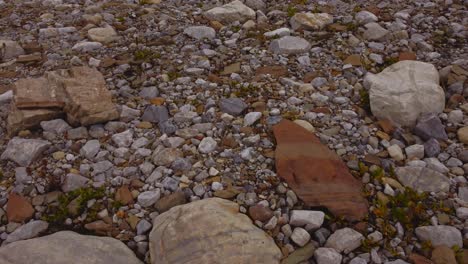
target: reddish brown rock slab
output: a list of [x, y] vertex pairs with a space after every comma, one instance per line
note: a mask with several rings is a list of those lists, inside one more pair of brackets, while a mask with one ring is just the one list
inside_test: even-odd
[[409, 258], [410, 262], [416, 264], [432, 264], [434, 263], [430, 260], [420, 255], [413, 253], [409, 256]]
[[29, 201], [25, 198], [15, 193], [11, 193], [9, 196], [9, 199], [7, 203], [7, 211], [6, 209], [7, 217], [9, 222], [23, 222], [28, 220], [31, 219], [35, 211]]
[[368, 204], [361, 194], [361, 183], [351, 175], [348, 169], [338, 155], [330, 150], [324, 145], [319, 140], [316, 136], [293, 122], [287, 120], [283, 120], [272, 128], [276, 139], [277, 144], [275, 156], [276, 162], [276, 169], [279, 176], [284, 179], [295, 192], [304, 202], [307, 206], [324, 206], [337, 216], [341, 216], [351, 221], [363, 219], [368, 214]]
[[115, 200], [125, 205], [132, 204], [134, 203], [134, 200], [131, 192], [128, 187], [128, 186], [125, 185], [117, 189], [115, 196]]

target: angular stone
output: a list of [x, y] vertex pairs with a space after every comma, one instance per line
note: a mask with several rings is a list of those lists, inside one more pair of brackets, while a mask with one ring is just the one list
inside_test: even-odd
[[5, 61], [16, 58], [17, 57], [25, 53], [23, 48], [15, 41], [9, 40], [1, 40], [0, 38], [0, 61]]
[[333, 16], [329, 14], [325, 13], [297, 13], [290, 19], [290, 23], [293, 30], [303, 29], [308, 30], [320, 30], [324, 28], [326, 26], [333, 23]]
[[[103, 263], [124, 264], [143, 264], [126, 245], [117, 239], [106, 237], [88, 236], [82, 235], [69, 231], [61, 231], [51, 235], [13, 243], [0, 248], [0, 259], [6, 261], [5, 264], [22, 264], [31, 263], [31, 259], [36, 264], [84, 263], [84, 261], [88, 264], [99, 264]], [[46, 225], [48, 224], [42, 221], [35, 222], [42, 222]]]
[[422, 167], [414, 167], [408, 166], [397, 168], [395, 171], [399, 181], [405, 186], [406, 186], [421, 192], [449, 192], [450, 182], [449, 178], [438, 172], [434, 170], [428, 168]]
[[445, 128], [438, 116], [432, 113], [423, 114], [418, 118], [417, 123], [413, 130], [413, 133], [418, 136], [424, 140], [429, 140], [432, 138], [442, 140], [447, 140], [448, 138], [446, 133]]
[[163, 197], [156, 202], [155, 206], [156, 210], [160, 213], [163, 213], [167, 211], [173, 207], [184, 204], [187, 202], [186, 198], [184, 193], [179, 191]]
[[169, 114], [166, 107], [164, 106], [159, 106], [149, 105], [145, 110], [143, 114], [142, 119], [144, 121], [155, 123], [166, 122], [169, 118]]
[[216, 32], [213, 28], [205, 26], [192, 26], [185, 29], [184, 30], [184, 34], [185, 34], [195, 39], [199, 40], [206, 39], [204, 38], [211, 40], [215, 38], [216, 36]]
[[302, 247], [306, 245], [310, 240], [311, 236], [310, 235], [305, 229], [298, 227], [296, 227], [293, 231], [291, 235], [291, 240], [299, 246]]
[[65, 94], [63, 89], [59, 85], [56, 79], [49, 79], [47, 72], [45, 77], [20, 79], [14, 83], [13, 87], [15, 96], [14, 99], [15, 106], [19, 109], [56, 108], [61, 109], [65, 106]]
[[71, 49], [79, 52], [83, 52], [86, 53], [95, 51], [101, 49], [103, 46], [104, 45], [99, 42], [93, 42], [83, 41], [85, 42], [80, 42], [75, 44]]
[[260, 204], [256, 204], [258, 205], [251, 206], [248, 211], [249, 215], [254, 221], [258, 221], [265, 222], [272, 218], [273, 217], [273, 213], [271, 209]]
[[335, 249], [331, 248], [327, 248], [323, 247], [324, 248], [318, 248], [314, 253], [315, 261], [316, 259], [317, 264], [341, 264], [342, 259], [342, 255], [338, 253]]
[[430, 157], [435, 157], [439, 154], [441, 150], [439, 142], [434, 138], [432, 138], [430, 139], [424, 143], [424, 148], [426, 157], [432, 158]]
[[147, 191], [140, 193], [137, 199], [138, 199], [138, 204], [139, 204], [143, 207], [149, 207], [153, 205], [160, 197], [161, 196], [161, 192], [160, 189], [154, 189], [156, 190]]
[[427, 63], [415, 61], [401, 61], [390, 66], [378, 74], [374, 74], [368, 73], [365, 78], [364, 85], [369, 87], [370, 106], [373, 114], [380, 119], [388, 119], [395, 123], [405, 126], [414, 127], [419, 116], [425, 113], [441, 113], [445, 106], [445, 96], [444, 91], [439, 85], [439, 76], [438, 72], [434, 66]]
[[50, 120], [62, 117], [64, 113], [60, 110], [52, 109], [27, 109], [19, 110], [13, 104], [7, 119], [7, 127], [9, 136], [14, 136], [22, 130], [27, 130], [34, 129], [38, 127], [42, 121]]
[[62, 185], [62, 191], [67, 192], [68, 192], [82, 188], [86, 186], [89, 180], [88, 178], [82, 176], [77, 174], [70, 173], [65, 176], [65, 179]]
[[10, 193], [7, 204], [6, 214], [9, 222], [16, 222], [20, 223], [28, 220], [31, 219], [35, 211], [30, 202], [25, 198], [15, 193]]
[[362, 239], [364, 241], [364, 236], [358, 232], [350, 228], [344, 228], [336, 231], [329, 237], [324, 247], [329, 247], [334, 249], [341, 253], [342, 251], [346, 254], [361, 246]]
[[238, 21], [242, 23], [250, 19], [254, 20], [256, 16], [256, 12], [238, 0], [236, 0], [220, 7], [216, 7], [205, 12], [204, 15], [207, 19], [212, 20], [218, 21], [222, 23], [230, 23]]
[[368, 24], [366, 23], [377, 22], [379, 18], [372, 13], [368, 11], [359, 11], [355, 16], [356, 21], [361, 25]]
[[[15, 231], [8, 235], [7, 239], [5, 241], [6, 244], [22, 240], [33, 238], [37, 236], [41, 233], [47, 230], [48, 227], [48, 223], [44, 221], [38, 220], [36, 221], [32, 221], [25, 224], [16, 229]], [[4, 249], [8, 247], [0, 247], [0, 259], [9, 259], [7, 258], [3, 258], [7, 252], [10, 258], [13, 254], [8, 250]], [[22, 263], [30, 263], [28, 262], [19, 262]], [[22, 253], [24, 254], [24, 250]]]
[[419, 240], [424, 241], [430, 241], [433, 246], [445, 246], [450, 247], [457, 246], [461, 249], [463, 246], [462, 235], [460, 231], [456, 228], [452, 226], [442, 225], [436, 226], [423, 226], [415, 228], [415, 232]]
[[204, 154], [208, 154], [214, 151], [215, 150], [217, 146], [217, 142], [211, 137], [205, 137], [200, 143], [198, 147], [199, 152]]
[[183, 156], [183, 154], [181, 150], [173, 148], [166, 148], [156, 153], [153, 157], [153, 161], [155, 165], [160, 166], [169, 166], [178, 158], [184, 157]]
[[306, 226], [307, 229], [316, 229], [320, 228], [324, 221], [325, 214], [324, 213], [320, 211], [298, 210], [292, 210], [291, 213], [290, 220], [290, 224], [293, 226]]
[[454, 250], [446, 246], [438, 246], [433, 249], [432, 254], [431, 260], [436, 264], [457, 264], [457, 261], [455, 257]]
[[81, 147], [80, 154], [89, 160], [93, 160], [99, 151], [101, 146], [99, 140], [91, 140], [87, 142], [86, 143], [82, 148]]
[[68, 122], [72, 124], [79, 124], [86, 126], [109, 121], [114, 120], [119, 118], [119, 114], [116, 107], [112, 101], [112, 96], [106, 85], [103, 75], [95, 69], [87, 67], [74, 67], [69, 70], [61, 72], [62, 78], [61, 83], [63, 84], [67, 100], [64, 109], [67, 114]]
[[272, 128], [276, 139], [277, 145], [275, 156], [276, 164], [276, 169], [279, 176], [284, 179], [300, 198], [309, 206], [325, 206], [335, 215], [344, 217], [351, 220], [358, 220], [363, 218], [367, 215], [368, 209], [367, 201], [361, 196], [361, 183], [352, 176], [345, 165], [336, 154], [320, 143], [320, 140], [313, 134], [293, 122], [287, 120], [283, 120]]
[[61, 134], [67, 131], [73, 127], [69, 126], [67, 122], [62, 119], [55, 119], [53, 120], [40, 122], [41, 127], [43, 130], [44, 131], [53, 133], [57, 134]]
[[219, 106], [222, 112], [227, 113], [231, 115], [237, 116], [241, 114], [246, 110], [248, 106], [242, 99], [238, 98], [224, 98], [220, 100]]
[[363, 37], [367, 40], [383, 40], [389, 33], [389, 31], [382, 27], [377, 23], [373, 22], [365, 24], [365, 27], [366, 29], [363, 35]]
[[311, 47], [311, 45], [308, 41], [304, 39], [299, 37], [289, 36], [285, 36], [278, 39], [273, 40], [270, 44], [270, 50], [275, 53], [278, 54], [294, 54], [305, 53], [309, 51]]
[[217, 263], [221, 260], [225, 263], [247, 263], [270, 264], [279, 263], [282, 255], [272, 238], [254, 225], [246, 215], [239, 213], [239, 205], [230, 201], [217, 198], [209, 198], [175, 207], [155, 218], [153, 224], [153, 229], [149, 235], [151, 263], [156, 264], [189, 263], [194, 264]]
[[133, 204], [134, 201], [133, 196], [128, 187], [128, 186], [125, 185], [119, 188], [118, 188], [115, 194], [115, 200], [120, 202], [124, 205], [125, 205]]
[[112, 27], [108, 26], [109, 27], [99, 28], [93, 28], [88, 30], [88, 37], [90, 40], [102, 43], [109, 43], [114, 41], [118, 39], [118, 37], [117, 33]]
[[0, 158], [3, 160], [8, 159], [17, 163], [18, 165], [26, 167], [39, 158], [44, 151], [51, 145], [49, 141], [42, 140], [36, 139], [26, 139], [15, 137], [9, 141], [6, 150], [2, 154]]
[[281, 264], [298, 264], [308, 260], [309, 259], [313, 256], [315, 251], [315, 247], [312, 243], [308, 243], [308, 244], [301, 248], [296, 249], [296, 250], [281, 261]]

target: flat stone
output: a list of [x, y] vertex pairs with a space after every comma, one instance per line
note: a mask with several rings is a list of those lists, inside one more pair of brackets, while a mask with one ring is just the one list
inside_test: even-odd
[[260, 112], [250, 112], [244, 116], [244, 126], [250, 126], [254, 124], [256, 122], [262, 117], [262, 113]]
[[323, 248], [318, 248], [314, 253], [314, 257], [317, 264], [341, 264], [342, 259], [342, 255], [338, 253], [335, 249], [331, 248], [321, 247]]
[[122, 203], [124, 205], [126, 205], [133, 204], [134, 200], [133, 196], [130, 190], [127, 185], [124, 185], [117, 189], [116, 193], [115, 194], [115, 200]]
[[241, 114], [246, 110], [248, 106], [242, 99], [238, 98], [222, 98], [219, 104], [220, 109], [223, 113], [227, 113], [231, 115], [237, 116]]
[[149, 105], [151, 106], [147, 106], [143, 113], [142, 120], [145, 121], [154, 123], [158, 123], [167, 121], [169, 118], [169, 114], [166, 107], [164, 106], [159, 106]]
[[212, 20], [218, 21], [222, 23], [230, 23], [238, 21], [242, 23], [250, 19], [254, 20], [256, 16], [256, 12], [238, 0], [236, 0], [220, 7], [216, 7], [205, 12], [204, 15], [207, 19]]
[[324, 221], [325, 214], [324, 213], [320, 211], [298, 210], [292, 210], [291, 212], [290, 221], [289, 223], [293, 226], [302, 226], [300, 227], [306, 226], [306, 229], [316, 229], [320, 228]]
[[172, 148], [165, 148], [153, 156], [153, 161], [155, 165], [160, 166], [169, 166], [178, 158], [179, 158], [183, 157], [183, 153], [178, 149]]
[[57, 134], [61, 134], [67, 131], [72, 128], [67, 122], [62, 119], [55, 119], [53, 120], [40, 122], [41, 127], [43, 130], [44, 131], [53, 133]]
[[108, 27], [100, 28], [92, 28], [88, 30], [88, 37], [90, 40], [102, 43], [109, 43], [117, 40], [118, 38], [117, 32], [111, 27], [109, 25]]
[[82, 176], [77, 174], [70, 173], [65, 176], [65, 179], [62, 185], [62, 191], [67, 192], [68, 192], [82, 188], [86, 186], [89, 180], [88, 178]]
[[305, 53], [309, 51], [311, 47], [311, 45], [308, 41], [304, 39], [299, 37], [289, 36], [285, 36], [278, 39], [273, 40], [270, 45], [270, 49], [273, 53], [280, 54], [296, 54]]
[[395, 171], [399, 181], [405, 186], [409, 187], [421, 192], [448, 192], [450, 185], [450, 181], [447, 177], [440, 173], [434, 170], [428, 168], [422, 167], [412, 167], [408, 166], [397, 168]]
[[7, 159], [16, 162], [18, 165], [26, 167], [39, 158], [44, 151], [51, 145], [49, 141], [42, 140], [36, 139], [25, 139], [16, 137], [10, 140], [5, 151], [1, 155], [0, 159], [4, 160]]
[[378, 74], [368, 73], [364, 80], [364, 85], [369, 87], [370, 106], [373, 114], [379, 119], [386, 119], [403, 126], [414, 127], [418, 118], [421, 114], [432, 113], [441, 113], [445, 106], [445, 96], [444, 91], [439, 84], [439, 75], [437, 70], [432, 64], [416, 61], [401, 61], [388, 67]]
[[112, 135], [112, 141], [119, 147], [129, 147], [133, 142], [133, 132], [130, 130], [126, 130], [126, 131]]
[[436, 264], [457, 264], [457, 261], [455, 257], [454, 251], [453, 249], [446, 246], [438, 246], [433, 249], [432, 254], [431, 260]]
[[85, 41], [77, 43], [71, 49], [79, 52], [83, 52], [86, 53], [95, 51], [100, 50], [103, 46], [104, 45], [99, 42], [95, 42]]
[[419, 159], [423, 159], [424, 157], [424, 145], [416, 144], [414, 145], [412, 145], [405, 148], [406, 155], [408, 160]]
[[253, 224], [249, 217], [244, 214], [239, 213], [239, 204], [218, 198], [208, 198], [172, 208], [154, 219], [153, 228], [149, 236], [149, 248], [152, 264], [191, 263], [196, 264], [217, 263], [221, 260], [225, 263], [247, 263], [270, 264], [279, 263], [282, 256], [281, 252], [271, 237]]
[[185, 195], [183, 192], [178, 191], [171, 194], [163, 197], [156, 202], [155, 206], [156, 210], [160, 213], [163, 213], [176, 206], [184, 204], [187, 202]]
[[[5, 241], [6, 244], [22, 240], [30, 239], [35, 237], [42, 233], [48, 229], [48, 223], [40, 220], [32, 221], [26, 224], [21, 226], [14, 231], [9, 235]], [[9, 259], [14, 255], [12, 251], [8, 250], [9, 247], [5, 246], [0, 248], [0, 259]], [[23, 256], [25, 252], [25, 248], [22, 248], [22, 254], [18, 255], [18, 257]], [[25, 258], [23, 262], [15, 262], [18, 263], [29, 263]], [[16, 257], [15, 260], [19, 260]]]
[[99, 140], [90, 140], [86, 142], [86, 143], [80, 150], [80, 154], [89, 160], [93, 160], [99, 151], [101, 146]]
[[185, 34], [195, 39], [199, 40], [206, 39], [204, 38], [211, 40], [215, 38], [216, 36], [216, 32], [213, 28], [205, 26], [192, 26], [185, 29], [184, 30], [184, 34]]
[[419, 240], [424, 241], [430, 241], [433, 246], [445, 246], [450, 247], [457, 246], [462, 249], [463, 244], [461, 232], [456, 228], [451, 226], [443, 225], [439, 225], [437, 226], [423, 226], [415, 228], [415, 232]]
[[31, 219], [35, 211], [30, 202], [25, 198], [15, 193], [10, 193], [7, 204], [6, 214], [9, 222], [16, 222], [20, 223], [28, 220]]
[[161, 194], [161, 193], [160, 189], [154, 189], [156, 190], [147, 191], [140, 193], [138, 197], [137, 196], [138, 204], [139, 204], [143, 207], [149, 207], [153, 205], [160, 198]]
[[208, 154], [212, 152], [216, 149], [217, 145], [217, 142], [211, 137], [204, 137], [198, 146], [199, 153], [200, 152], [204, 154]]
[[326, 146], [322, 145], [317, 137], [300, 126], [290, 121], [282, 120], [279, 124], [275, 125], [273, 129], [277, 144], [275, 156], [276, 164], [276, 171], [281, 178], [285, 179], [288, 184], [301, 199], [309, 206], [325, 206], [334, 214], [338, 216], [342, 216], [348, 219], [355, 220], [364, 218], [367, 214], [368, 209], [367, 202], [361, 195], [361, 183], [352, 176], [346, 166], [335, 153], [329, 150]]
[[413, 128], [413, 133], [418, 136], [424, 140], [429, 140], [432, 138], [442, 140], [447, 140], [448, 138], [446, 133], [445, 128], [438, 116], [432, 113], [426, 113], [428, 114], [423, 114], [418, 118], [417, 123], [414, 129]]
[[281, 261], [281, 264], [298, 264], [308, 260], [313, 256], [316, 249], [314, 245], [312, 243], [308, 243], [308, 244], [301, 248], [297, 249]]
[[364, 25], [372, 22], [376, 22], [378, 21], [378, 17], [372, 13], [364, 10], [365, 11], [359, 11], [355, 16], [356, 21], [361, 25]]
[[272, 218], [273, 217], [273, 213], [271, 209], [260, 204], [256, 204], [258, 205], [251, 206], [248, 211], [249, 215], [254, 221], [259, 220], [257, 221], [265, 222]]
[[306, 30], [320, 30], [324, 28], [326, 26], [333, 23], [333, 16], [329, 14], [325, 13], [297, 13], [290, 19], [290, 23], [293, 30], [305, 29]]
[[362, 241], [364, 240], [364, 236], [358, 232], [350, 228], [344, 228], [336, 231], [329, 237], [324, 247], [332, 248], [339, 252], [343, 252], [346, 254], [361, 246]]
[[306, 245], [310, 240], [311, 236], [310, 235], [305, 229], [298, 227], [296, 227], [293, 231], [291, 235], [291, 240], [299, 246], [302, 247]]
[[[69, 231], [61, 231], [51, 235], [18, 242], [12, 243], [0, 248], [0, 259], [4, 260], [9, 264], [21, 264], [30, 263], [33, 259], [35, 264], [50, 264], [73, 263], [83, 263], [84, 257], [87, 264], [99, 264], [103, 263], [124, 264], [143, 264], [135, 255], [132, 250], [119, 240], [109, 237], [86, 236]], [[42, 231], [47, 229], [47, 223], [42, 221], [34, 221], [43, 226]]]
[[363, 37], [367, 40], [383, 40], [389, 33], [389, 31], [384, 28], [377, 23], [373, 22], [372, 22], [364, 25], [366, 29], [363, 35]]

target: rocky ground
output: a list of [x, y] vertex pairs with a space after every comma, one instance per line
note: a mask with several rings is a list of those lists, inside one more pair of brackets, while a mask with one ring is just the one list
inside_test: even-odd
[[128, 263], [299, 263], [336, 264], [468, 263], [468, 42], [467, 0], [407, 0], [328, 1], [304, 0], [280, 1], [125, 0], [107, 1], [63, 0], [0, 0], [0, 129], [1, 133], [0, 216], [0, 263], [85, 263]]

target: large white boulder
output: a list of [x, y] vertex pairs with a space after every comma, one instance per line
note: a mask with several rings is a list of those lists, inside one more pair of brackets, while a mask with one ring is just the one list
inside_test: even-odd
[[373, 115], [380, 119], [388, 119], [403, 126], [412, 127], [416, 124], [417, 118], [424, 113], [438, 113], [442, 112], [445, 106], [445, 98], [444, 91], [439, 84], [439, 75], [437, 69], [431, 64], [415, 61], [411, 61], [407, 60], [396, 63], [383, 70], [380, 74], [374, 74], [368, 73], [365, 78], [364, 83], [369, 89], [370, 105]]

